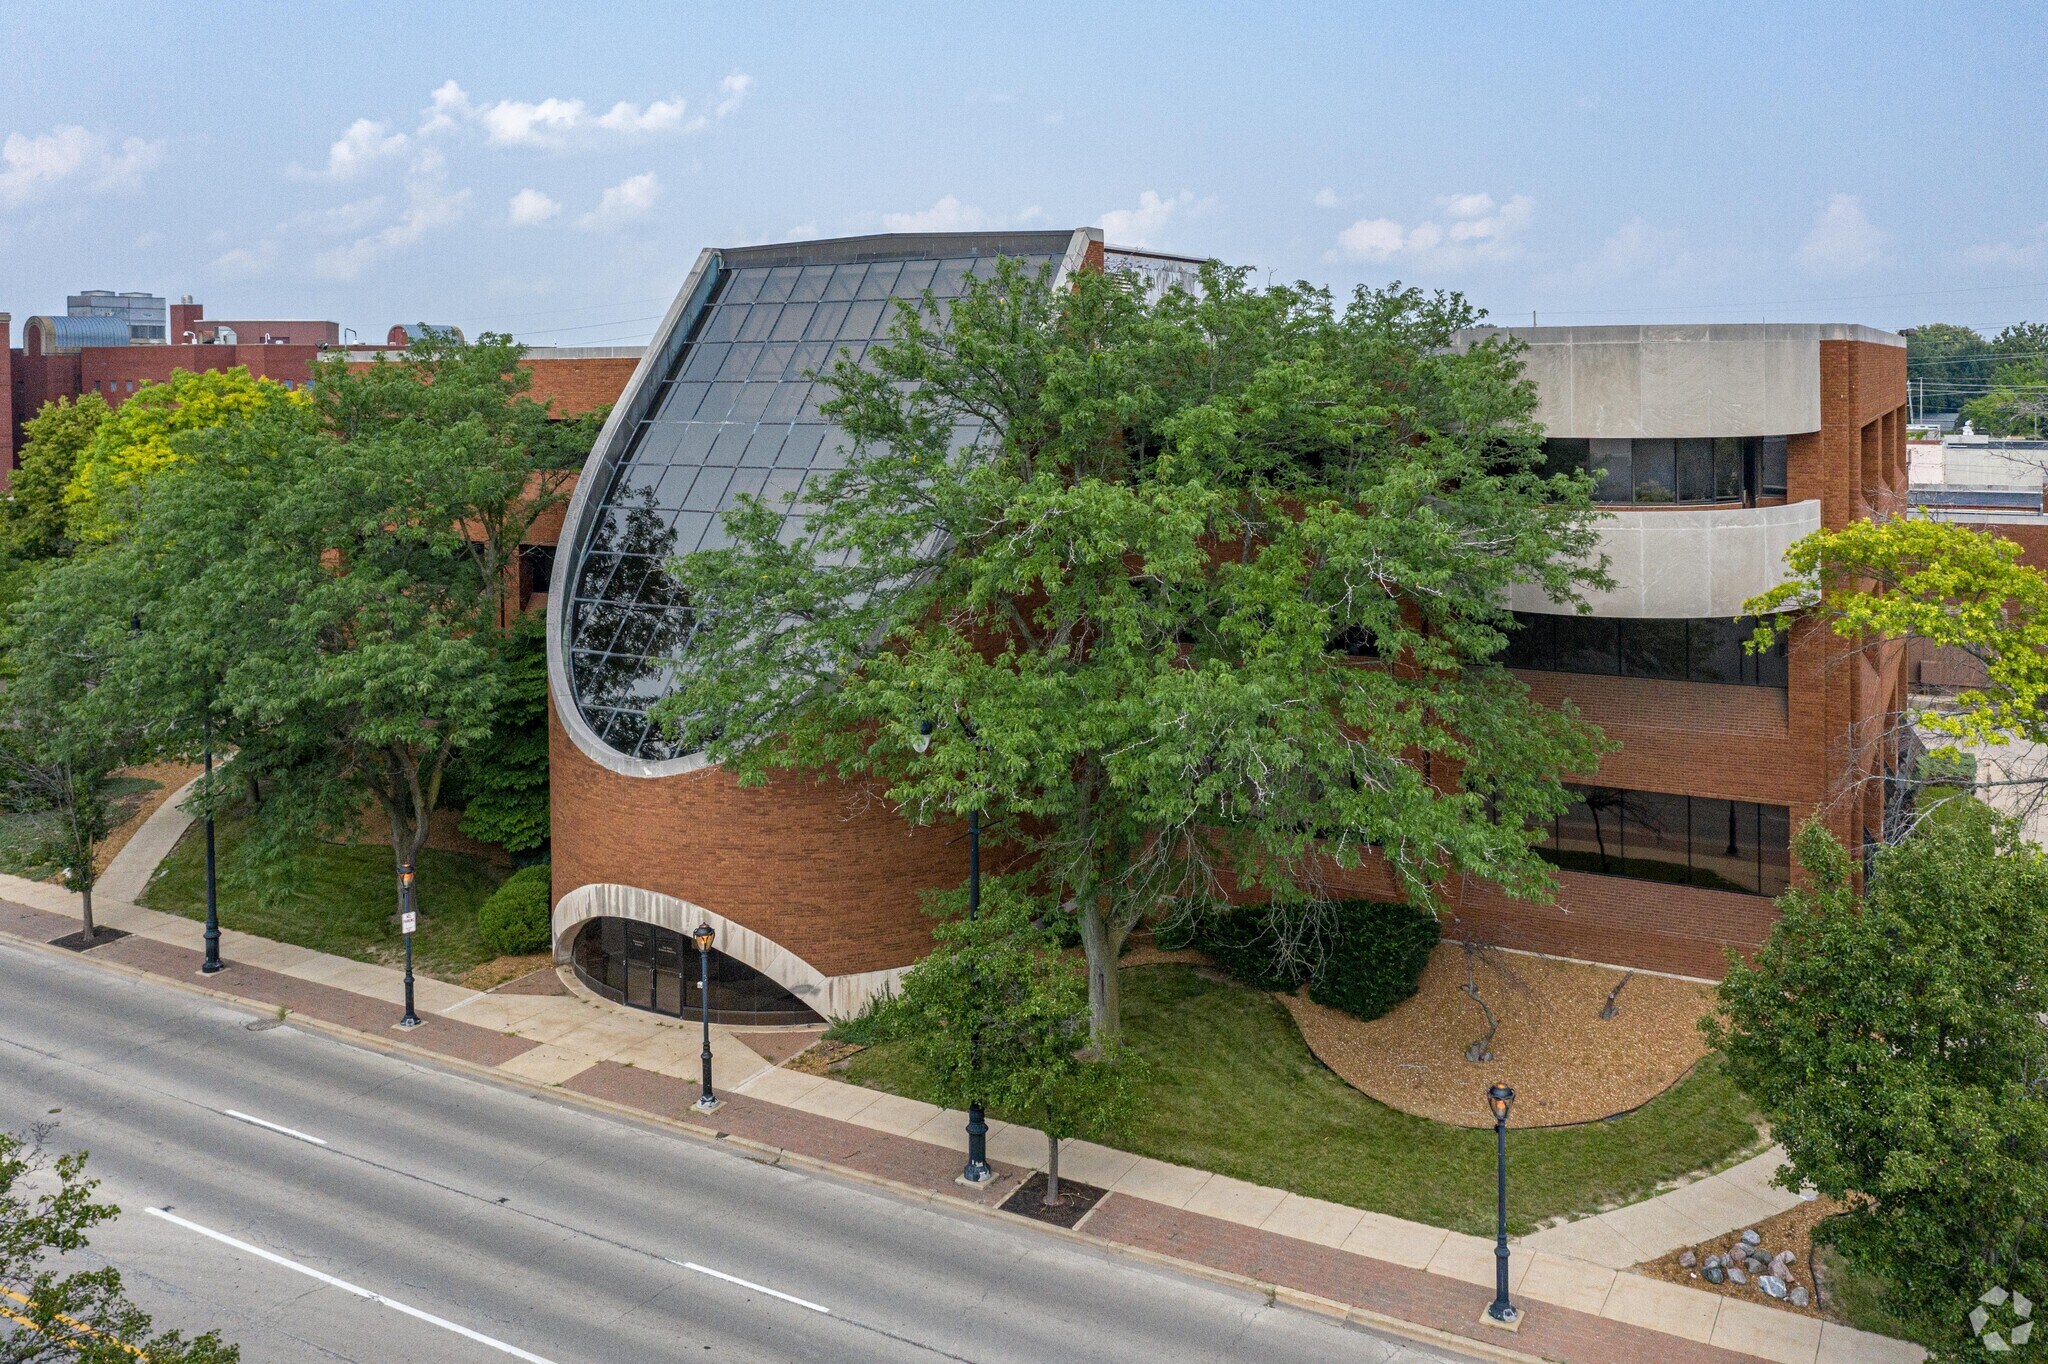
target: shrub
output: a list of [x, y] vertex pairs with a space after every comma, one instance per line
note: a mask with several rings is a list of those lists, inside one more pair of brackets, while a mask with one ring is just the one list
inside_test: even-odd
[[1420, 976], [1441, 936], [1441, 925], [1431, 913], [1407, 904], [1348, 900], [1337, 905], [1338, 926], [1334, 941], [1309, 987], [1312, 1000], [1366, 1020], [1376, 1019], [1416, 993]]
[[518, 955], [545, 951], [551, 944], [551, 867], [543, 862], [514, 872], [478, 909], [478, 932], [487, 945], [502, 955]]
[[1191, 927], [1188, 942], [1239, 981], [1258, 990], [1287, 991], [1297, 989], [1306, 977], [1306, 964], [1298, 960], [1282, 961], [1279, 949], [1282, 931], [1272, 922], [1271, 911], [1263, 906], [1244, 906], [1201, 915]]

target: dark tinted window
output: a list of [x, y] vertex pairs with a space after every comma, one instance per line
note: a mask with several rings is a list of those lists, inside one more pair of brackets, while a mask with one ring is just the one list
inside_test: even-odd
[[1787, 437], [1764, 437], [1600, 439], [1548, 438], [1545, 442], [1545, 473], [1586, 470], [1595, 477], [1595, 501], [1612, 504], [1706, 504], [1750, 501], [1759, 496], [1785, 496]]
[[1762, 654], [1750, 653], [1745, 646], [1756, 630], [1756, 618], [1683, 620], [1587, 617], [1578, 615], [1515, 612], [1513, 630], [1501, 659], [1505, 666], [1534, 670], [1602, 675], [1620, 674], [1637, 677], [1783, 688], [1787, 685], [1786, 642], [1781, 633]]
[[1567, 786], [1574, 801], [1552, 825], [1539, 850], [1545, 858], [1564, 869], [1699, 886], [1709, 889], [1776, 896], [1788, 885], [1790, 823], [1788, 807], [1712, 798], [1587, 786]]

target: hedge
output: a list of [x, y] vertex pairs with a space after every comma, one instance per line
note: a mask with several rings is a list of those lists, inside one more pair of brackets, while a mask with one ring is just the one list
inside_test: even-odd
[[1278, 952], [1279, 936], [1264, 906], [1245, 906], [1200, 916], [1154, 936], [1158, 946], [1170, 950], [1193, 946], [1235, 978], [1254, 989], [1289, 992], [1308, 982], [1310, 999], [1367, 1020], [1378, 1018], [1416, 992], [1421, 974], [1442, 933], [1435, 916], [1405, 904], [1352, 900], [1335, 904], [1335, 937], [1313, 975], [1302, 961], [1280, 962]]
[[515, 872], [487, 898], [478, 911], [478, 931], [486, 945], [502, 955], [521, 955], [545, 951], [551, 946], [551, 867], [543, 862]]

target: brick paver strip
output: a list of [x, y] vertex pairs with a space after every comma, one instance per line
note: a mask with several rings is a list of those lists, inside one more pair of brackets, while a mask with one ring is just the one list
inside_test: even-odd
[[[342, 989], [231, 961], [227, 970], [206, 979], [207, 988], [272, 1008], [282, 1005], [291, 1012], [379, 1037], [392, 1030], [399, 1014], [394, 1005]], [[531, 1040], [513, 1037], [423, 1012], [422, 1026], [403, 1035], [408, 1044], [485, 1066], [498, 1065], [539, 1045]], [[136, 935], [94, 950], [93, 955], [156, 975], [182, 979], [195, 977], [204, 959], [201, 952]]]
[[1545, 1303], [1523, 1303], [1527, 1316], [1515, 1335], [1492, 1331], [1478, 1320], [1494, 1294], [1486, 1288], [1119, 1193], [1110, 1194], [1081, 1228], [1086, 1234], [1272, 1284], [1546, 1359], [1586, 1364], [1657, 1360], [1662, 1364], [1749, 1364], [1755, 1357]]
[[0, 931], [12, 936], [39, 942], [47, 942], [63, 934], [80, 930], [82, 924], [78, 918], [59, 915], [12, 902], [0, 901]]
[[942, 1146], [739, 1095], [725, 1097], [721, 1109], [707, 1118], [691, 1109], [699, 1091], [697, 1083], [604, 1060], [563, 1082], [561, 1087], [641, 1111], [688, 1122], [905, 1185], [988, 1206], [997, 1205], [1017, 1187], [1027, 1172], [1004, 1163], [992, 1162], [998, 1176], [989, 1187], [975, 1192], [954, 1182], [962, 1167], [962, 1154]]

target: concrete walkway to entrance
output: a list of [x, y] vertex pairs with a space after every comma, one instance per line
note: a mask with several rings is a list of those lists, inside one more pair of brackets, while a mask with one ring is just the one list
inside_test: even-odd
[[190, 796], [201, 778], [194, 778], [168, 797], [149, 816], [109, 862], [95, 886], [96, 899], [132, 903], [138, 901], [159, 866], [193, 822], [195, 817], [181, 808], [182, 802]]
[[[1510, 1337], [1474, 1324], [1494, 1282], [1491, 1241], [1273, 1189], [1080, 1140], [1062, 1146], [1062, 1174], [1111, 1192], [1076, 1228], [1084, 1237], [1288, 1291], [1303, 1304], [1493, 1345], [1507, 1358], [1773, 1360], [1789, 1364], [1920, 1360], [1919, 1347], [1630, 1273], [1627, 1266], [1765, 1218], [1797, 1200], [1767, 1182], [1781, 1159], [1776, 1150], [1649, 1200], [1522, 1237], [1512, 1261], [1514, 1291], [1528, 1309], [1522, 1333]], [[422, 978], [415, 993], [427, 1025], [411, 1033], [393, 1032], [403, 997], [402, 972], [224, 930], [221, 949], [230, 969], [210, 978], [195, 974], [203, 927], [195, 921], [96, 896], [99, 922], [135, 935], [88, 952], [87, 959], [299, 1014], [387, 1046], [411, 1047], [525, 1082], [690, 1125], [699, 1071], [699, 1026], [596, 1000], [572, 983], [568, 995], [482, 993]], [[1003, 1178], [979, 1194], [951, 1184], [965, 1142], [963, 1113], [771, 1065], [726, 1028], [713, 1025], [718, 1086], [727, 1107], [708, 1122], [723, 1132], [817, 1165], [975, 1206], [992, 1207], [1046, 1160], [1046, 1140], [1034, 1129], [992, 1121], [988, 1148]], [[76, 927], [76, 898], [59, 887], [0, 875], [0, 933], [44, 944]]]

